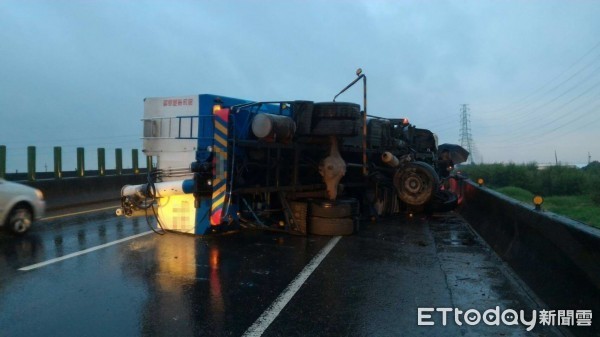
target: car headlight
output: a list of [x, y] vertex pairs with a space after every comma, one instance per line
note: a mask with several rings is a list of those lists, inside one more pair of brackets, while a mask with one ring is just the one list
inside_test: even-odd
[[35, 189], [36, 196], [41, 200], [44, 200], [44, 196], [41, 190], [37, 189]]

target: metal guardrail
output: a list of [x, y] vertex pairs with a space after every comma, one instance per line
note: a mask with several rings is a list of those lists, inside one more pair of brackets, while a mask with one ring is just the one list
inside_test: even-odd
[[[63, 170], [62, 160], [63, 156], [62, 147], [53, 147], [53, 174], [49, 177], [49, 173], [36, 172], [36, 162], [37, 150], [35, 146], [27, 146], [27, 173], [7, 173], [6, 169], [7, 157], [7, 147], [0, 144], [0, 178], [12, 180], [19, 180], [36, 181], [40, 175], [45, 179], [61, 179], [65, 177], [104, 176], [108, 174], [121, 175], [127, 173], [138, 174], [142, 172], [139, 163], [139, 149], [131, 149], [131, 170], [125, 170], [123, 167], [123, 150], [120, 148], [115, 149], [115, 169], [108, 169], [106, 166], [106, 152], [105, 148], [97, 148], [97, 170], [86, 170], [85, 161], [85, 149], [81, 147], [76, 148], [76, 161], [77, 165], [76, 170], [69, 173]], [[152, 157], [147, 156], [145, 170], [152, 169]]]

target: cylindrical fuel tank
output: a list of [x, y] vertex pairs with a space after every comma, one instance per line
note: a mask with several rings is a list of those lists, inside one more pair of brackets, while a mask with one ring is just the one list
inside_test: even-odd
[[386, 151], [382, 154], [381, 158], [383, 162], [393, 168], [397, 167], [400, 163], [398, 158], [391, 153]]
[[292, 118], [285, 116], [261, 113], [256, 115], [253, 119], [251, 128], [254, 135], [258, 138], [262, 140], [274, 142], [289, 142], [293, 137], [296, 129], [296, 125]]

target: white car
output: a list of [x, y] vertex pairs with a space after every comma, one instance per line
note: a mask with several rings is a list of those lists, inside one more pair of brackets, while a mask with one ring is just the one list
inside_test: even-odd
[[0, 178], [0, 227], [4, 227], [16, 234], [25, 234], [30, 228], [34, 219], [39, 219], [44, 215], [45, 209], [45, 203], [43, 194], [40, 190], [24, 185], [7, 181]]

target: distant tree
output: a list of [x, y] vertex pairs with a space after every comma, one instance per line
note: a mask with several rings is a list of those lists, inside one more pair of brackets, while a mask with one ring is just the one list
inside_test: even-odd
[[594, 161], [582, 168], [583, 171], [587, 173], [598, 174], [600, 174], [600, 162], [598, 161]]

